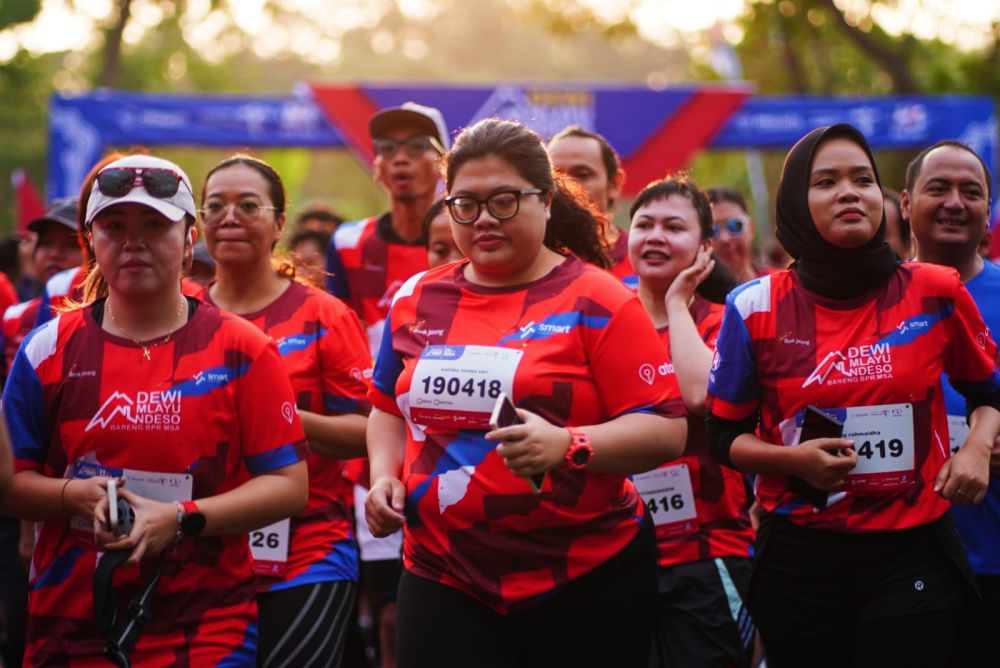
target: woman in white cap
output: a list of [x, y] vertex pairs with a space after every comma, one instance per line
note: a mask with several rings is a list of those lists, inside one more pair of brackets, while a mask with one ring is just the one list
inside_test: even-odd
[[[195, 244], [195, 206], [190, 181], [175, 163], [145, 155], [130, 155], [106, 165], [93, 179], [85, 209], [86, 237], [97, 263], [85, 282], [84, 306], [61, 314], [27, 337], [15, 359], [2, 404], [14, 446], [16, 471], [4, 511], [38, 522], [38, 540], [33, 558], [26, 666], [84, 664], [105, 654], [119, 665], [255, 665], [257, 609], [246, 532], [300, 511], [306, 500], [305, 442], [290, 386], [273, 342], [246, 321], [182, 295], [179, 281]], [[104, 567], [126, 553], [129, 561], [116, 573]], [[132, 508], [109, 503], [115, 490]], [[128, 608], [115, 615], [115, 602], [130, 601]]]

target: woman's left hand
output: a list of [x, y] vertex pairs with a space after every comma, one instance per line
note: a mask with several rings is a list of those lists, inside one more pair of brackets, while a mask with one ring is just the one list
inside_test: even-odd
[[967, 442], [953, 456], [944, 463], [935, 481], [935, 490], [944, 498], [959, 504], [975, 504], [982, 501], [989, 483], [991, 448]]
[[665, 296], [665, 305], [669, 309], [672, 303], [687, 309], [697, 287], [709, 276], [715, 265], [711, 248], [703, 246], [699, 250], [692, 265], [681, 271], [672, 282]]
[[523, 409], [517, 409], [518, 415], [524, 420], [524, 424], [514, 425], [486, 433], [486, 440], [501, 442], [496, 449], [514, 475], [524, 477], [539, 474], [564, 464], [565, 451], [569, 448], [571, 440], [568, 429], [554, 425], [538, 415]]
[[128, 536], [116, 537], [109, 534], [98, 537], [108, 539], [103, 548], [107, 550], [132, 549], [132, 553], [127, 563], [137, 563], [145, 556], [157, 556], [174, 541], [178, 527], [177, 518], [178, 512], [176, 504], [161, 502], [139, 496], [122, 488], [118, 494], [127, 500], [133, 507], [135, 514], [134, 524]]

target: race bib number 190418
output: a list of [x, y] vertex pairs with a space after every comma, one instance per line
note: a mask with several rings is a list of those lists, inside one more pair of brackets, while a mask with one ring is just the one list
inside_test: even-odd
[[443, 427], [449, 429], [488, 429], [490, 416], [498, 396], [503, 393], [513, 397], [513, 382], [515, 373], [524, 351], [493, 346], [479, 346], [431, 345], [424, 349], [414, 371], [409, 394], [411, 419], [421, 425]]

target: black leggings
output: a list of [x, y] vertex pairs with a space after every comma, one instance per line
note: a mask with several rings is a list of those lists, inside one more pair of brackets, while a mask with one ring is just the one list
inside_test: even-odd
[[541, 603], [522, 612], [502, 615], [457, 589], [403, 572], [397, 602], [397, 655], [399, 668], [468, 668], [494, 668], [574, 666], [605, 666], [646, 668], [651, 644], [657, 594], [656, 548], [652, 527], [647, 518], [636, 537], [619, 553], [594, 570], [573, 581]]
[[259, 623], [258, 665], [268, 668], [340, 667], [348, 625], [353, 624], [357, 583], [352, 581], [333, 581], [299, 586], [258, 595]]

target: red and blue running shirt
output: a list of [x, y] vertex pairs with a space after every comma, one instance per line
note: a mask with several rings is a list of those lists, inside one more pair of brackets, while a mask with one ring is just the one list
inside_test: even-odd
[[[688, 434], [684, 456], [657, 469], [633, 477], [656, 527], [660, 567], [666, 567], [719, 557], [750, 557], [754, 537], [748, 514], [750, 501], [746, 479], [740, 472], [721, 465], [710, 456], [705, 437], [705, 420], [703, 416], [688, 413]], [[696, 295], [689, 310], [704, 343], [714, 350], [721, 325], [724, 308]], [[674, 374], [668, 328], [662, 328], [660, 335], [671, 361], [667, 367], [669, 374]]]
[[[16, 471], [36, 471], [48, 477], [118, 475], [125, 468], [126, 486], [144, 481], [171, 496], [187, 480], [194, 500], [232, 490], [252, 475], [270, 472], [305, 459], [307, 447], [287, 374], [273, 343], [249, 322], [200, 303], [191, 318], [165, 342], [149, 348], [150, 359], [145, 359], [140, 344], [106, 333], [95, 320], [92, 307], [62, 313], [28, 335], [18, 353], [2, 401], [14, 448]], [[246, 665], [255, 662], [257, 613], [252, 563], [246, 535], [187, 538], [165, 552], [164, 570], [152, 603], [152, 620], [139, 636], [133, 665]], [[92, 665], [103, 653], [103, 638], [93, 617], [93, 575], [98, 554], [90, 531], [73, 529], [73, 520], [39, 522], [30, 583], [27, 665]], [[115, 579], [121, 605], [135, 595], [140, 567], [121, 567]], [[148, 577], [155, 561], [147, 558], [141, 565], [142, 577]]]
[[533, 493], [527, 481], [512, 475], [485, 437], [490, 413], [501, 391], [518, 406], [536, 413], [558, 426], [594, 425], [634, 411], [679, 418], [685, 414], [676, 379], [666, 373], [666, 354], [646, 313], [637, 298], [608, 273], [570, 257], [542, 279], [512, 288], [489, 288], [470, 283], [463, 274], [467, 259], [412, 277], [398, 292], [388, 319], [370, 395], [373, 405], [408, 421], [407, 440], [402, 477], [407, 490], [404, 565], [413, 574], [457, 588], [502, 613], [520, 609], [610, 559], [635, 536], [645, 508], [627, 476], [557, 468], [547, 473], [540, 494]]
[[376, 354], [381, 341], [384, 322], [395, 293], [409, 277], [428, 268], [427, 251], [422, 239], [410, 244], [397, 236], [392, 227], [390, 213], [341, 225], [332, 237], [326, 253], [327, 277], [327, 291], [351, 305], [361, 319], [367, 331], [370, 349]]
[[22, 340], [34, 327], [41, 301], [40, 297], [8, 307], [3, 313], [2, 321], [3, 363], [3, 377], [5, 378], [13, 363], [14, 357]]
[[[275, 341], [294, 391], [298, 409], [324, 415], [370, 412], [367, 395], [371, 374], [371, 356], [357, 316], [343, 302], [323, 292], [294, 281], [273, 303], [260, 311], [242, 315]], [[308, 456], [309, 496], [305, 511], [292, 518], [286, 568], [283, 575], [258, 578], [259, 591], [272, 591], [321, 582], [358, 579], [357, 547], [353, 529], [353, 486], [344, 476], [343, 463], [312, 452]], [[205, 289], [202, 299], [211, 303], [209, 290]]]
[[933, 491], [934, 480], [950, 453], [948, 425], [940, 379], [943, 371], [965, 395], [990, 395], [1000, 389], [1000, 376], [993, 365], [996, 347], [976, 307], [954, 269], [914, 262], [901, 265], [881, 286], [856, 299], [847, 301], [829, 300], [804, 290], [794, 270], [780, 271], [740, 286], [729, 297], [710, 378], [708, 408], [714, 415], [734, 421], [760, 413], [760, 437], [771, 444], [796, 444], [804, 409], [810, 404], [845, 422], [844, 437], [854, 439], [859, 462], [839, 492], [829, 494], [826, 507], [820, 510], [789, 489], [787, 476], [759, 475], [756, 493], [766, 511], [782, 514], [799, 525], [837, 531], [872, 531], [901, 529], [924, 524], [939, 518], [951, 504]]
[[88, 272], [82, 267], [74, 267], [60, 272], [51, 277], [46, 283], [40, 298], [40, 303], [35, 322], [36, 327], [44, 324], [53, 318], [72, 300], [79, 300], [82, 296], [82, 287]]

